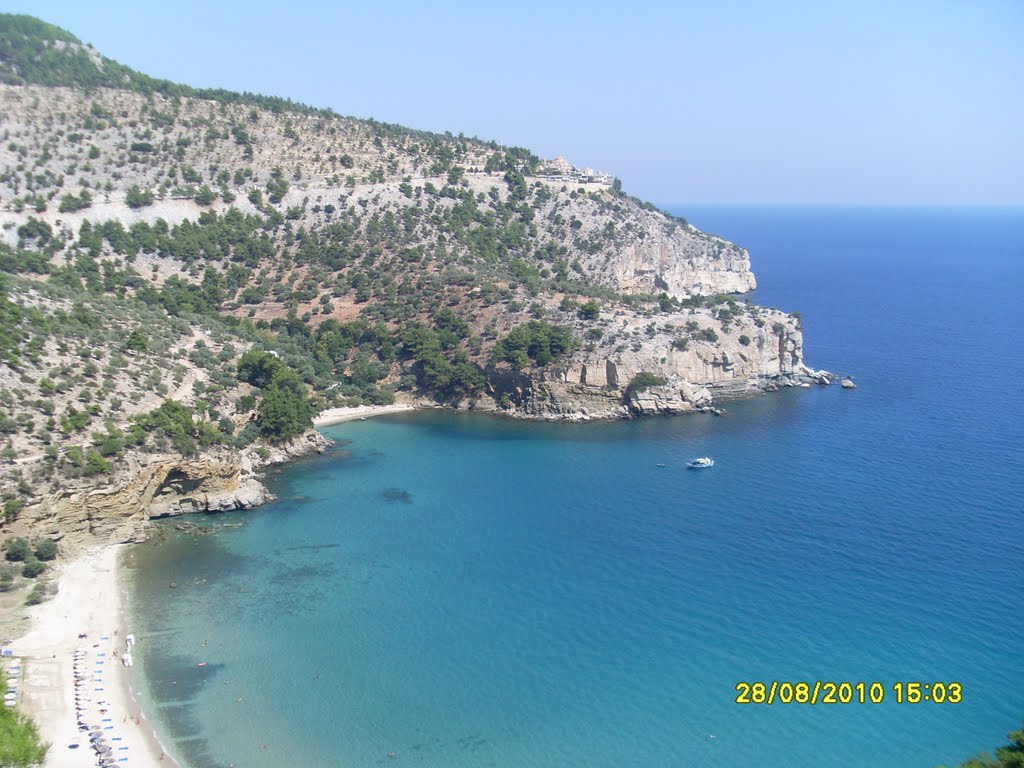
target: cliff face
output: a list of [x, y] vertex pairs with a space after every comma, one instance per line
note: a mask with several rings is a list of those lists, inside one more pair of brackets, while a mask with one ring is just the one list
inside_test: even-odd
[[139, 537], [149, 519], [195, 512], [214, 512], [251, 508], [275, 499], [260, 481], [258, 473], [263, 467], [326, 451], [331, 442], [318, 433], [311, 432], [262, 456], [253, 449], [242, 452], [218, 450], [187, 459], [179, 456], [132, 454], [126, 457], [115, 476], [102, 486], [87, 480], [69, 483], [59, 490], [46, 495], [22, 511], [12, 533], [26, 532], [61, 540], [64, 550], [86, 543], [131, 541]]
[[[681, 299], [691, 296], [744, 293], [756, 288], [756, 280], [752, 271], [748, 252], [735, 244], [704, 232], [681, 220], [668, 218], [663, 214], [638, 205], [590, 198], [574, 200], [582, 242], [601, 242], [603, 247], [598, 254], [585, 253], [578, 258], [586, 273], [597, 281], [628, 294], [665, 294]], [[608, 223], [609, 217], [614, 222], [611, 229]]]
[[[330, 406], [357, 400], [384, 402], [394, 394], [504, 412], [520, 418], [616, 418], [707, 409], [726, 399], [829, 379], [805, 367], [798, 318], [726, 298], [757, 287], [747, 251], [561, 163], [544, 173], [542, 161], [526, 149], [349, 118], [263, 97], [192, 89], [151, 80], [86, 48], [62, 30], [0, 23], [0, 44], [16, 30], [0, 72], [0, 259], [12, 274], [0, 290], [0, 427], [10, 461], [0, 464], [0, 499], [25, 502], [11, 531], [119, 541], [135, 537], [148, 517], [250, 507], [270, 498], [256, 475], [261, 466], [323, 448], [314, 437], [268, 456], [219, 450], [194, 458], [138, 452], [134, 445], [170, 451], [168, 434], [137, 435], [138, 416], [171, 399], [193, 410], [193, 422], [226, 435], [244, 435], [263, 390], [239, 379], [238, 357], [251, 348], [283, 359]], [[501, 350], [533, 326], [527, 349]]]
[[[594, 418], [627, 418], [647, 414], [680, 413], [714, 409], [719, 403], [789, 386], [832, 383], [831, 374], [806, 367], [803, 361], [803, 340], [797, 319], [778, 311], [751, 307], [747, 313], [724, 324], [706, 309], [660, 317], [657, 323], [623, 314], [609, 324], [618, 331], [606, 335], [593, 348], [576, 353], [565, 365], [537, 371], [491, 373], [496, 386], [494, 400], [510, 402], [509, 415], [525, 418], [584, 420]], [[657, 384], [631, 386], [642, 373]]]
[[689, 296], [747, 292], [756, 288], [756, 280], [751, 270], [749, 254], [734, 244], [707, 238], [694, 230], [678, 230], [662, 239], [647, 239], [623, 249], [609, 264], [616, 282], [627, 293], [660, 293], [662, 289], [670, 296], [681, 298]]

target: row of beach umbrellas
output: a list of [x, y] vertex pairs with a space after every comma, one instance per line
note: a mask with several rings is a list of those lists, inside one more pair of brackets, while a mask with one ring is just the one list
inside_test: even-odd
[[[127, 757], [116, 758], [114, 747], [108, 741], [109, 731], [113, 731], [112, 718], [102, 718], [103, 725], [90, 725], [87, 720], [87, 707], [92, 701], [92, 693], [103, 693], [103, 674], [106, 654], [100, 652], [90, 671], [85, 649], [78, 649], [74, 655], [75, 706], [78, 726], [81, 731], [88, 732], [90, 745], [97, 755], [97, 764], [103, 768], [127, 763]], [[101, 717], [105, 712], [107, 703], [104, 698], [97, 698], [96, 703], [100, 709]], [[127, 747], [118, 747], [117, 752], [123, 753], [127, 751]], [[110, 737], [114, 741], [121, 741], [120, 737]]]
[[20, 679], [21, 668], [19, 660], [15, 659], [6, 671], [7, 676], [5, 693], [4, 694], [4, 704], [9, 707], [15, 707], [18, 697], [18, 687]]

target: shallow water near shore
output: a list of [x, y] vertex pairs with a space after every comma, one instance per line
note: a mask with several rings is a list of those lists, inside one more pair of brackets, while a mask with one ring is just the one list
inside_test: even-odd
[[[534, 424], [431, 411], [324, 428], [339, 443], [330, 455], [297, 463], [270, 479], [280, 502], [254, 511], [187, 519], [212, 531], [199, 537], [164, 523], [152, 541], [136, 547], [130, 601], [147, 712], [161, 723], [174, 756], [190, 766], [554, 766], [919, 766], [953, 763], [997, 744], [1024, 718], [1024, 614], [1018, 607], [1024, 579], [1024, 428], [1021, 287], [1024, 283], [1024, 211], [987, 210], [680, 208], [694, 224], [749, 247], [760, 286], [754, 301], [804, 313], [808, 364], [856, 375], [857, 389], [792, 390], [729, 405], [727, 418], [699, 416], [605, 424]], [[880, 681], [886, 694], [882, 704], [760, 706], [735, 704], [738, 681]], [[893, 683], [914, 680], [962, 683], [962, 704], [897, 704]], [[711, 471], [686, 471], [685, 460], [706, 453], [717, 460]]]

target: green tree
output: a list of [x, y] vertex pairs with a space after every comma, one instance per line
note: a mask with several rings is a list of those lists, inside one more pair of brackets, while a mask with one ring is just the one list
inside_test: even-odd
[[148, 206], [152, 204], [154, 200], [154, 196], [152, 192], [148, 190], [143, 190], [137, 185], [133, 185], [127, 190], [126, 197], [126, 202], [129, 207], [136, 209]]
[[31, 556], [25, 560], [22, 571], [22, 575], [27, 578], [35, 578], [46, 570], [46, 565], [35, 557]]
[[194, 195], [194, 199], [197, 204], [203, 206], [209, 206], [216, 200], [216, 194], [209, 186], [204, 184]]
[[[192, 409], [176, 401], [166, 400], [159, 408], [134, 416], [135, 429], [142, 437], [136, 440], [143, 443], [145, 432], [168, 438], [175, 450], [185, 455], [194, 455], [198, 445], [208, 445], [218, 442], [222, 436], [214, 426], [206, 422], [196, 421]], [[103, 471], [97, 461], [93, 460], [93, 469]], [[91, 457], [86, 457], [85, 462], [89, 461]], [[97, 453], [97, 458], [102, 459]]]
[[668, 382], [665, 378], [651, 372], [641, 371], [632, 379], [625, 391], [625, 399], [628, 400], [635, 394], [646, 390], [650, 388], [664, 385]]
[[598, 318], [600, 314], [600, 306], [596, 300], [592, 299], [579, 306], [578, 313], [580, 318], [584, 320], [593, 320]]
[[285, 180], [283, 172], [280, 168], [274, 168], [271, 173], [271, 176], [266, 185], [269, 201], [273, 204], [279, 204], [289, 189], [289, 183]]
[[124, 346], [128, 350], [139, 352], [145, 352], [148, 348], [148, 340], [146, 334], [139, 328], [135, 328], [130, 333]]
[[1024, 726], [1018, 730], [1012, 731], [1007, 734], [1010, 743], [996, 749], [994, 759], [985, 753], [960, 764], [959, 768], [1024, 768]]
[[59, 208], [59, 212], [73, 212], [87, 208], [91, 206], [92, 201], [90, 193], [86, 190], [82, 190], [80, 195], [76, 196], [69, 193], [62, 196]]
[[311, 428], [314, 409], [307, 393], [306, 386], [295, 372], [283, 366], [274, 373], [264, 392], [258, 410], [256, 423], [262, 435], [273, 441], [285, 440], [299, 435]]
[[532, 320], [511, 329], [507, 335], [499, 339], [494, 348], [492, 356], [495, 361], [508, 361], [516, 368], [523, 368], [531, 362], [542, 367], [574, 349], [574, 342], [570, 329], [541, 320]]
[[258, 350], [249, 350], [241, 356], [237, 367], [239, 379], [259, 388], [269, 385], [274, 375], [285, 366], [276, 355]]
[[82, 471], [84, 476], [92, 476], [109, 472], [111, 468], [109, 462], [99, 453], [91, 450], [86, 454], [85, 463]]
[[3, 506], [3, 517], [5, 522], [11, 522], [17, 518], [18, 514], [24, 506], [24, 501], [20, 498], [10, 498], [5, 500]]
[[24, 561], [30, 555], [31, 551], [28, 541], [20, 537], [13, 537], [7, 539], [4, 546], [6, 550], [5, 556], [7, 561], [14, 562]]
[[49, 747], [40, 740], [36, 726], [29, 718], [16, 711], [16, 708], [0, 707], [0, 766], [7, 768], [31, 768], [43, 763]]
[[36, 558], [42, 561], [51, 561], [57, 556], [58, 548], [56, 541], [49, 539], [43, 539], [35, 546], [35, 554]]

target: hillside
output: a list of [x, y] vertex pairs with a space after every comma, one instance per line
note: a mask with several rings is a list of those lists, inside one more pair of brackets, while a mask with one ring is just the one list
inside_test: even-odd
[[277, 98], [195, 89], [147, 77], [102, 56], [68, 33], [29, 17], [0, 16], [0, 367], [3, 449], [2, 487], [10, 520], [53, 517], [54, 496], [68, 480], [131, 484], [156, 459], [172, 475], [176, 456], [225, 451], [251, 455], [299, 437], [320, 405], [430, 401], [533, 418], [603, 418], [710, 408], [725, 399], [819, 378], [803, 366], [799, 318], [735, 299], [756, 286], [746, 251], [622, 193], [621, 187], [519, 148], [344, 117]]

